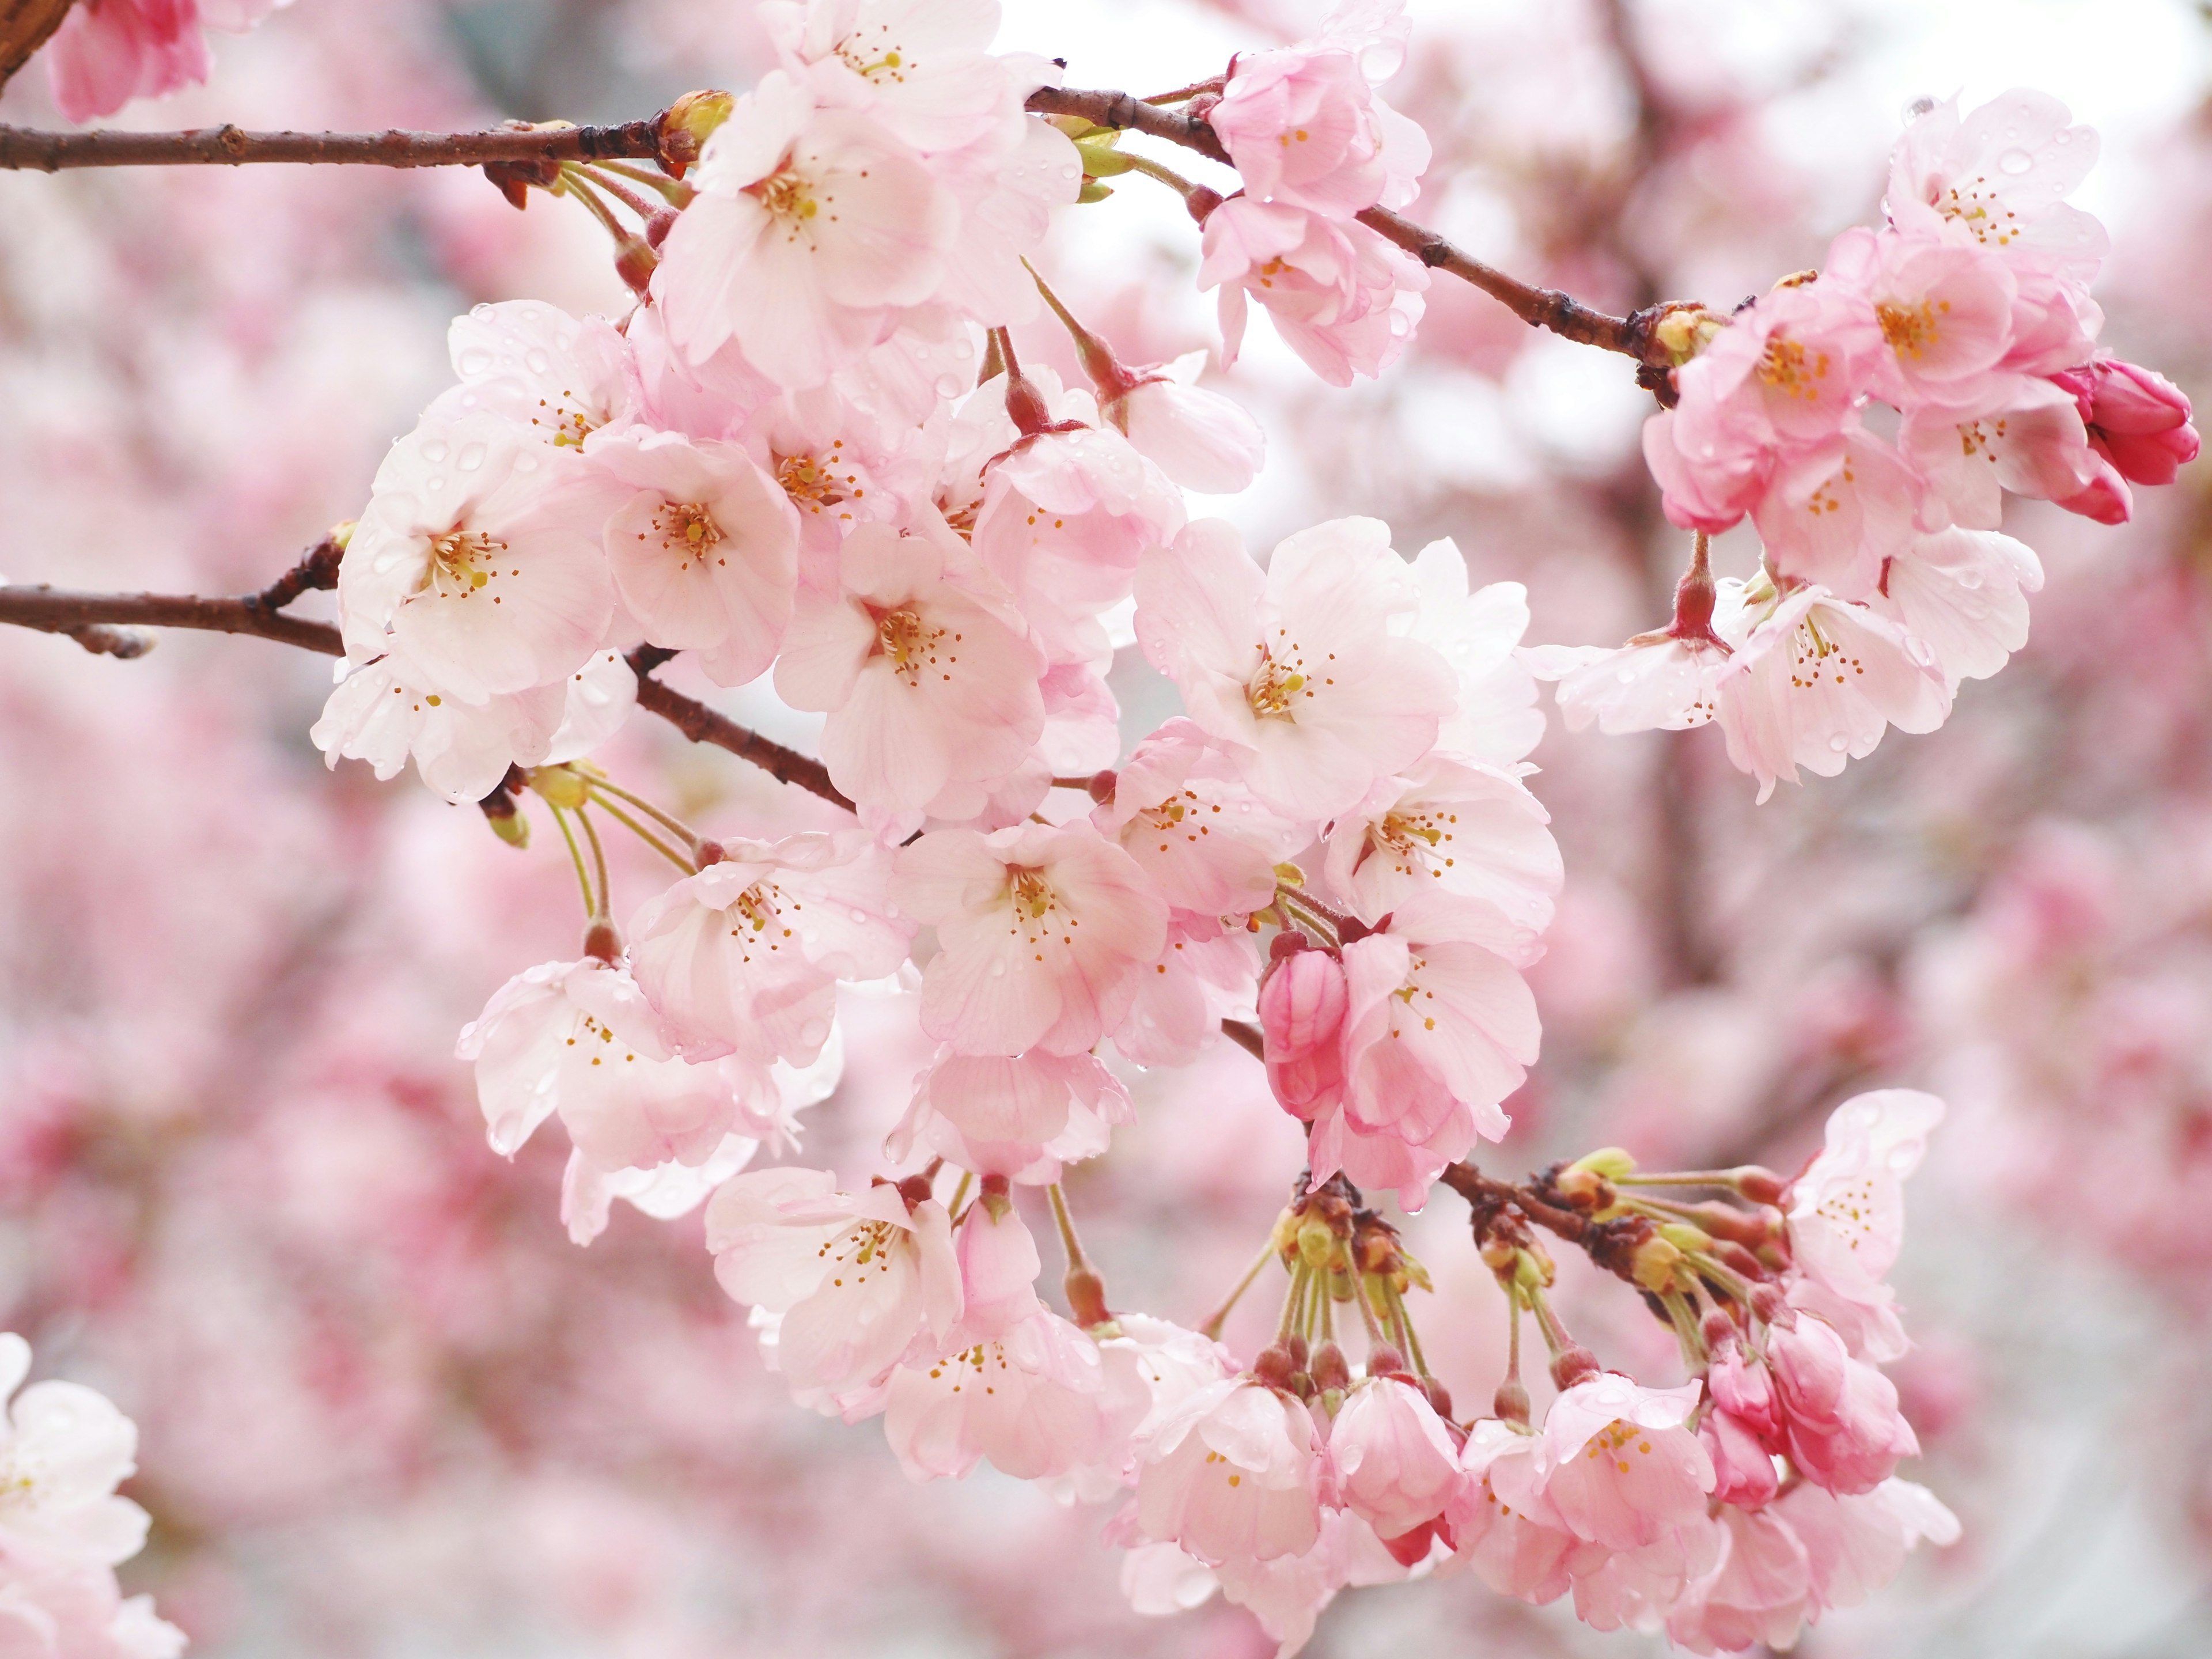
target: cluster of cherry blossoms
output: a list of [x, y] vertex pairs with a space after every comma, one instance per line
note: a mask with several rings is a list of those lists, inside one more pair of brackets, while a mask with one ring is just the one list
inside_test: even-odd
[[176, 1659], [186, 1645], [183, 1632], [156, 1616], [149, 1596], [122, 1597], [114, 1568], [142, 1550], [149, 1524], [147, 1511], [114, 1490], [135, 1469], [137, 1430], [105, 1396], [75, 1382], [49, 1380], [22, 1387], [32, 1364], [31, 1348], [21, 1335], [0, 1334], [0, 1401], [11, 1401], [0, 1426], [0, 1642], [26, 1659]]
[[[1954, 100], [1930, 108], [1909, 126], [1893, 155], [1883, 226], [1838, 236], [1823, 270], [1792, 276], [1729, 319], [1682, 307], [1660, 324], [1659, 337], [1676, 356], [1679, 402], [1647, 422], [1644, 448], [1669, 520], [1698, 537], [1670, 625], [1615, 649], [1544, 647], [1529, 653], [1536, 672], [1555, 680], [1567, 723], [1620, 732], [1720, 724], [1732, 763], [1759, 781], [1761, 799], [1802, 769], [1828, 776], [1872, 751], [1887, 727], [1924, 733], [1942, 724], [1962, 681], [1991, 677], [2027, 639], [2028, 595], [2042, 586], [2042, 568], [2031, 549], [1999, 531], [2006, 491], [2114, 525], [2131, 514], [2130, 484], [2167, 484], [2199, 449], [2187, 398], [2160, 374], [2099, 352], [2102, 313], [2087, 291], [2108, 246], [2102, 226], [2064, 201], [2096, 160], [2096, 136], [2045, 94], [2015, 90], [1962, 118]], [[1762, 544], [1761, 568], [1750, 581], [1711, 580], [1705, 539], [1749, 518]]]

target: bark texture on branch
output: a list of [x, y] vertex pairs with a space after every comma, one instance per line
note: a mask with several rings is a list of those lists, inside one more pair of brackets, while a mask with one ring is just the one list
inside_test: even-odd
[[[295, 617], [261, 605], [259, 598], [222, 598], [147, 593], [96, 593], [59, 589], [42, 585], [0, 586], [0, 623], [73, 636], [103, 629], [170, 627], [252, 635], [331, 656], [343, 654], [338, 629], [332, 625]], [[90, 648], [116, 654], [111, 647], [83, 641]], [[111, 637], [94, 632], [94, 639]]]
[[182, 132], [136, 132], [106, 130], [70, 134], [0, 126], [0, 169], [52, 171], [97, 167], [253, 164], [368, 165], [401, 168], [611, 159], [659, 161], [662, 154], [659, 121], [656, 118], [611, 126], [514, 127], [464, 133], [428, 133], [392, 130], [380, 133], [250, 132], [231, 125]]
[[0, 88], [52, 36], [76, 0], [0, 0]]

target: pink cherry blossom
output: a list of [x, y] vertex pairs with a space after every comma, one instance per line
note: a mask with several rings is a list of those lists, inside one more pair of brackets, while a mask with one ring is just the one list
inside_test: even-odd
[[156, 97], [206, 80], [213, 64], [203, 28], [242, 33], [288, 0], [83, 0], [63, 21], [45, 54], [55, 100], [69, 120], [82, 123], [114, 112], [133, 98]]
[[1387, 1376], [1364, 1381], [1349, 1390], [1329, 1427], [1327, 1486], [1339, 1504], [1364, 1519], [1385, 1542], [1396, 1539], [1433, 1520], [1452, 1504], [1464, 1479], [1456, 1447], [1425, 1392], [1402, 1381]]
[[[563, 1173], [560, 1217], [572, 1243], [588, 1247], [609, 1225], [613, 1201], [618, 1197], [653, 1219], [666, 1220], [689, 1214], [708, 1199], [711, 1194], [750, 1164], [763, 1143], [758, 1136], [732, 1133], [725, 1137], [704, 1162], [691, 1166], [672, 1160], [649, 1169], [602, 1170], [577, 1149], [573, 1151]], [[764, 1097], [755, 1103], [754, 1117], [767, 1103]]]
[[1297, 1555], [1255, 1559], [1237, 1557], [1222, 1562], [1215, 1570], [1224, 1600], [1249, 1610], [1265, 1633], [1277, 1642], [1276, 1659], [1291, 1659], [1310, 1638], [1318, 1616], [1342, 1588], [1402, 1582], [1409, 1572], [1363, 1518], [1348, 1510], [1327, 1507], [1322, 1511], [1320, 1534], [1313, 1547]]
[[1136, 994], [1136, 975], [1164, 948], [1167, 906], [1133, 860], [1085, 824], [1064, 828], [1026, 824], [985, 836], [969, 830], [933, 831], [897, 854], [892, 896], [908, 914], [936, 929], [940, 949], [924, 970], [921, 1018], [923, 1029], [963, 1054], [1017, 1054], [1034, 1046], [1060, 1055], [1086, 1051], [1119, 1023]]
[[959, 1478], [982, 1460], [1017, 1479], [1038, 1480], [1060, 1475], [1097, 1455], [1104, 1429], [1103, 1374], [1098, 1346], [1089, 1336], [1050, 1310], [1036, 1306], [1029, 1315], [991, 1336], [976, 1338], [927, 1363], [911, 1362], [891, 1373], [884, 1415], [885, 1435], [905, 1472], [913, 1479]]
[[1200, 350], [1154, 368], [1125, 371], [1126, 387], [1101, 394], [1100, 419], [1121, 430], [1134, 449], [1182, 488], [1206, 494], [1236, 494], [1249, 487], [1264, 463], [1266, 446], [1264, 430], [1243, 407], [1225, 396], [1193, 383], [1207, 356]]
[[1903, 1243], [1904, 1182], [1923, 1157], [1927, 1138], [1944, 1115], [1943, 1102], [1918, 1091], [1887, 1090], [1856, 1097], [1838, 1107], [1828, 1120], [1824, 1148], [1795, 1182], [1785, 1199], [1788, 1230], [1794, 1262], [1814, 1295], [1809, 1304], [1847, 1338], [1853, 1352], [1877, 1361], [1900, 1357], [1905, 1345], [1891, 1307], [1894, 1294], [1884, 1281]]
[[739, 1053], [763, 1064], [777, 1059], [804, 1065], [816, 1058], [830, 1032], [837, 981], [873, 979], [891, 973], [904, 958], [913, 929], [888, 898], [889, 858], [862, 833], [799, 834], [773, 843], [736, 841], [720, 843], [723, 858], [649, 900], [633, 921], [633, 959], [637, 981], [678, 1050], [694, 1060]]
[[1699, 1428], [1699, 1437], [1716, 1469], [1715, 1498], [1747, 1509], [1758, 1509], [1772, 1499], [1779, 1484], [1771, 1450], [1782, 1443], [1771, 1376], [1764, 1364], [1746, 1357], [1733, 1341], [1714, 1354], [1707, 1375], [1710, 1409]]
[[1164, 723], [1143, 741], [1116, 772], [1112, 796], [1092, 812], [1092, 823], [1130, 854], [1176, 910], [1212, 916], [1248, 914], [1273, 902], [1277, 865], [1295, 851], [1295, 833], [1284, 820], [1255, 803], [1239, 781], [1237, 769], [1194, 721], [1179, 717]]
[[878, 340], [893, 308], [921, 304], [936, 289], [958, 221], [957, 204], [918, 157], [887, 130], [854, 109], [816, 107], [806, 87], [775, 70], [743, 97], [708, 141], [692, 178], [699, 193], [668, 234], [653, 282], [653, 297], [666, 309], [670, 334], [693, 363], [703, 363], [733, 338], [750, 362], [781, 385], [812, 387]]
[[1386, 182], [1382, 136], [1366, 76], [1358, 59], [1348, 52], [1294, 46], [1237, 55], [1219, 100], [1208, 110], [1206, 118], [1236, 164], [1252, 199], [1281, 203], [1336, 218], [1347, 218], [1380, 200]]
[[560, 764], [590, 753], [620, 728], [635, 703], [636, 678], [628, 663], [617, 653], [601, 650], [565, 680], [471, 704], [428, 689], [428, 677], [410, 669], [398, 652], [347, 671], [308, 735], [333, 769], [340, 757], [367, 761], [380, 781], [396, 776], [411, 757], [425, 785], [456, 805], [480, 800], [501, 783], [510, 767]]
[[1919, 1446], [1912, 1430], [1899, 1413], [1897, 1389], [1881, 1371], [1850, 1355], [1841, 1336], [1820, 1319], [1806, 1315], [1771, 1328], [1766, 1343], [1777, 1404], [1787, 1431], [1789, 1456], [1802, 1475], [1831, 1491], [1847, 1493], [1868, 1492], [1890, 1477], [1900, 1458], [1918, 1455]]
[[1136, 580], [1138, 636], [1150, 660], [1176, 682], [1193, 720], [1230, 751], [1261, 803], [1289, 819], [1321, 820], [1354, 805], [1378, 777], [1411, 763], [1433, 744], [1441, 717], [1452, 708], [1454, 676], [1431, 649], [1393, 634], [1393, 623], [1413, 609], [1418, 593], [1379, 520], [1351, 518], [1316, 526], [1279, 543], [1264, 575], [1243, 551], [1234, 531], [1220, 521], [1201, 521], [1142, 564]]
[[2128, 482], [2155, 485], [2172, 483], [2180, 465], [2196, 459], [2201, 446], [2187, 396], [2158, 373], [2115, 358], [2102, 356], [2052, 377], [2057, 387], [2072, 397], [2094, 448]]
[[2098, 134], [2086, 126], [2071, 126], [2065, 106], [2045, 94], [2015, 88], [1961, 118], [1955, 98], [1937, 104], [1908, 127], [1893, 150], [1885, 207], [1899, 230], [1928, 234], [1950, 229], [1984, 248], [2060, 268], [2081, 283], [2094, 276], [2109, 243], [2095, 218], [2063, 203], [2097, 161]]
[[5, 1424], [0, 1425], [0, 1464], [9, 1477], [0, 1493], [0, 1535], [78, 1556], [105, 1568], [137, 1554], [145, 1541], [149, 1517], [137, 1504], [115, 1494], [115, 1487], [136, 1471], [137, 1427], [103, 1395], [76, 1382], [49, 1379], [23, 1388], [32, 1360], [30, 1346], [19, 1334], [0, 1334], [0, 1400], [9, 1401]]
[[1544, 715], [1538, 707], [1535, 682], [1518, 648], [1529, 623], [1527, 590], [1520, 582], [1493, 582], [1470, 592], [1467, 562], [1455, 542], [1447, 538], [1427, 544], [1412, 562], [1420, 602], [1409, 636], [1442, 654], [1459, 680], [1456, 706], [1440, 725], [1436, 747], [1445, 755], [1508, 769], [1519, 766], [1544, 735]]
[[511, 1158], [548, 1115], [558, 1114], [577, 1149], [599, 1170], [650, 1169], [672, 1161], [696, 1166], [713, 1156], [739, 1117], [776, 1112], [775, 1090], [763, 1066], [735, 1059], [695, 1066], [679, 1058], [662, 1040], [653, 1011], [626, 969], [589, 959], [533, 966], [502, 986], [459, 1037], [456, 1056], [474, 1064], [479, 1100], [493, 1150]]
[[1543, 1492], [1534, 1458], [1540, 1441], [1529, 1432], [1495, 1419], [1484, 1419], [1474, 1424], [1461, 1455], [1465, 1480], [1444, 1512], [1452, 1528], [1455, 1553], [1449, 1569], [1472, 1571], [1496, 1592], [1539, 1604], [1554, 1601], [1569, 1589], [1568, 1561], [1591, 1548], [1568, 1528], [1559, 1510]]
[[1776, 578], [1818, 584], [1844, 598], [1863, 599], [1875, 587], [1885, 557], [1911, 535], [1917, 514], [1919, 480], [1893, 448], [1862, 429], [1849, 429], [1831, 441], [1793, 454], [1778, 465], [1771, 483], [1753, 507], [1752, 517], [1765, 548], [1765, 567]]
[[1762, 802], [1784, 777], [1796, 782], [1800, 767], [1826, 777], [1838, 775], [1847, 761], [1871, 753], [1890, 725], [1909, 733], [1932, 731], [1948, 715], [1952, 698], [1942, 672], [1929, 647], [1883, 614], [1832, 596], [1826, 588], [1808, 586], [1785, 597], [1741, 611], [1733, 631], [1737, 647], [1717, 684], [1718, 714], [1733, 763], [1759, 781]]
[[1165, 945], [1158, 957], [1137, 975], [1136, 994], [1127, 1014], [1110, 1035], [1118, 1054], [1146, 1067], [1188, 1066], [1219, 1039], [1224, 1019], [1249, 1020], [1253, 1015], [1261, 963], [1243, 930], [1224, 931], [1220, 919], [1171, 911]]
[[2028, 630], [2027, 594], [2042, 588], [2043, 570], [2033, 550], [2014, 538], [1991, 532], [1954, 529], [1912, 538], [1889, 559], [1873, 608], [1889, 615], [1930, 651], [1953, 692], [1963, 679], [1989, 678], [2003, 667], [2010, 654], [2026, 644]]
[[1531, 1461], [1537, 1486], [1575, 1536], [1616, 1552], [1635, 1551], [1661, 1541], [1675, 1528], [1705, 1520], [1705, 1498], [1714, 1486], [1713, 1467], [1686, 1421], [1698, 1405], [1700, 1390], [1695, 1383], [1668, 1389], [1646, 1388], [1618, 1373], [1604, 1372], [1573, 1385], [1552, 1402]]
[[1378, 781], [1358, 805], [1336, 819], [1325, 837], [1327, 878], [1332, 890], [1364, 921], [1373, 922], [1413, 900], [1479, 906], [1500, 919], [1523, 943], [1510, 953], [1522, 963], [1532, 957], [1565, 877], [1557, 846], [1548, 830], [1549, 815], [1518, 779], [1492, 769], [1433, 755], [1404, 773]]
[[2013, 345], [2013, 316], [2019, 284], [2002, 256], [1969, 241], [1964, 245], [1936, 237], [1854, 228], [1844, 232], [1832, 244], [1820, 286], [1834, 285], [1871, 306], [1887, 349], [1873, 359], [1879, 367], [1869, 387], [1904, 408], [1933, 403], [1960, 409], [1980, 404], [1992, 386], [1991, 376]]
[[368, 661], [397, 647], [434, 689], [471, 702], [559, 682], [581, 666], [600, 642], [612, 613], [613, 592], [599, 532], [621, 495], [574, 457], [532, 443], [525, 429], [487, 412], [427, 420], [394, 446], [382, 465], [341, 564], [338, 592], [345, 642], [354, 661]]
[[775, 1316], [774, 1361], [796, 1395], [831, 1399], [871, 1388], [917, 1345], [933, 1355], [961, 1316], [963, 1292], [946, 1212], [933, 1199], [909, 1206], [896, 1187], [881, 1184], [852, 1195], [839, 1192], [828, 1172], [789, 1166], [741, 1173], [709, 1201], [705, 1224], [718, 1279], [732, 1299]]
[[1294, 1115], [1309, 1120], [1341, 1099], [1343, 1079], [1342, 1027], [1349, 1000], [1344, 967], [1334, 952], [1302, 948], [1278, 957], [1270, 965], [1261, 984], [1257, 1009], [1264, 1036], [1268, 1080], [1277, 1099]]
[[819, 102], [868, 112], [907, 143], [923, 152], [956, 150], [976, 140], [1006, 118], [1012, 82], [1005, 61], [988, 52], [998, 23], [997, 5], [987, 0], [817, 0], [803, 4], [775, 0], [758, 11], [787, 71], [807, 82]]
[[858, 526], [844, 542], [836, 594], [802, 593], [775, 672], [776, 690], [793, 707], [828, 713], [820, 750], [833, 781], [857, 802], [897, 811], [925, 808], [949, 782], [995, 782], [1014, 771], [1042, 732], [1043, 656], [1002, 608], [977, 597], [988, 579], [977, 571], [963, 582], [953, 578], [964, 547], [939, 527], [908, 537], [881, 526]]
[[1376, 376], [1404, 351], [1421, 319], [1429, 278], [1427, 270], [1364, 223], [1334, 221], [1289, 204], [1270, 204], [1238, 195], [1216, 208], [1205, 222], [1200, 287], [1218, 289], [1224, 362], [1232, 363], [1239, 353], [1251, 299], [1267, 307], [1281, 337], [1314, 372], [1333, 386], [1349, 386], [1357, 375]]
[[1059, 1181], [1063, 1166], [1106, 1151], [1113, 1127], [1130, 1121], [1134, 1113], [1124, 1085], [1088, 1052], [1061, 1055], [1035, 1049], [1018, 1056], [963, 1055], [945, 1048], [916, 1078], [908, 1112], [892, 1130], [885, 1152], [896, 1162], [902, 1162], [917, 1146], [978, 1173], [1003, 1175], [1019, 1183], [1042, 1185]]
[[599, 316], [579, 319], [540, 301], [520, 301], [479, 305], [453, 319], [448, 331], [448, 353], [459, 383], [434, 399], [429, 409], [444, 419], [481, 412], [501, 416], [556, 448], [580, 448], [595, 432], [621, 422], [630, 410], [635, 374], [630, 339]]
[[647, 642], [672, 649], [696, 651], [702, 668], [719, 684], [734, 685], [752, 680], [770, 665], [789, 620], [797, 576], [798, 516], [784, 491], [736, 447], [635, 429], [608, 434], [591, 445], [590, 463], [635, 492], [605, 523], [605, 549], [617, 592]]
[[1320, 1538], [1322, 1449], [1306, 1406], [1245, 1376], [1223, 1379], [1194, 1392], [1165, 1413], [1141, 1438], [1136, 1486], [1136, 1520], [1144, 1535], [1155, 1541], [1176, 1543], [1201, 1561], [1217, 1566], [1231, 1560], [1263, 1561], [1304, 1553]]
[[1900, 450], [1926, 487], [1922, 523], [1941, 517], [1943, 522], [1977, 530], [1996, 530], [2002, 521], [2003, 492], [2064, 502], [2091, 486], [2097, 474], [2097, 458], [2071, 394], [2051, 381], [2021, 376], [1998, 405], [1962, 418], [1956, 410], [1928, 405], [1906, 415], [1899, 436]]
[[1793, 1488], [1778, 1500], [1774, 1509], [1806, 1550], [1814, 1607], [1820, 1611], [1860, 1605], [1894, 1579], [1908, 1553], [1923, 1540], [1945, 1547], [1958, 1540], [1961, 1529], [1957, 1518], [1926, 1487], [1893, 1478], [1863, 1495], [1837, 1495], [1808, 1481]]
[[1727, 1544], [1717, 1569], [1695, 1582], [1668, 1615], [1665, 1627], [1671, 1641], [1696, 1653], [1737, 1652], [1762, 1643], [1778, 1652], [1795, 1645], [1813, 1591], [1807, 1550], [1787, 1522], [1772, 1510], [1756, 1512], [1724, 1506], [1716, 1518], [1727, 1534]]
[[1521, 656], [1535, 678], [1557, 683], [1556, 696], [1566, 729], [1581, 732], [1594, 723], [1609, 736], [1650, 730], [1685, 730], [1711, 723], [1717, 712], [1720, 682], [1732, 659], [1728, 647], [1717, 640], [1656, 634], [1618, 647], [1548, 645], [1524, 647]]

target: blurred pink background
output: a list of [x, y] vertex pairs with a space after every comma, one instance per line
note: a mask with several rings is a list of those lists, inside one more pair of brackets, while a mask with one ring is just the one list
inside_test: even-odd
[[[325, 769], [307, 741], [328, 665], [260, 641], [175, 635], [131, 664], [17, 631], [0, 654], [0, 1322], [137, 1418], [152, 1545], [124, 1574], [214, 1656], [1238, 1655], [1270, 1649], [1244, 1613], [1216, 1605], [1161, 1623], [1127, 1612], [1093, 1513], [995, 1475], [911, 1486], [875, 1431], [797, 1411], [710, 1274], [696, 1216], [663, 1224], [625, 1208], [588, 1251], [557, 1220], [558, 1150], [534, 1144], [510, 1168], [489, 1152], [453, 1034], [510, 972], [569, 948], [573, 900], [558, 844], [518, 854], [413, 782]], [[1546, 1049], [1492, 1166], [1514, 1171], [1615, 1142], [1656, 1164], [1797, 1164], [1839, 1098], [1889, 1083], [1936, 1089], [1954, 1110], [1916, 1184], [1901, 1285], [1921, 1346], [1896, 1372], [1929, 1454], [1913, 1468], [1967, 1523], [1887, 1595], [1808, 1634], [1805, 1654], [2185, 1658], [2212, 1640], [2212, 578], [2207, 475], [2193, 468], [2118, 531], [2013, 502], [2051, 574], [2028, 649], [1999, 682], [1969, 685], [1948, 725], [1757, 808], [1711, 733], [1550, 736], [1536, 755], [1569, 880], [1538, 983]], [[1727, 306], [1804, 264], [1875, 206], [1884, 154], [1912, 99], [2038, 85], [2105, 131], [2105, 159], [2081, 199], [2112, 227], [2107, 345], [2211, 392], [2212, 24], [2179, 0], [1431, 0], [1393, 97], [1437, 143], [1418, 216], [1498, 264], [1616, 311], [1667, 296]], [[444, 323], [476, 301], [535, 295], [580, 312], [623, 304], [598, 227], [543, 197], [519, 215], [477, 173], [271, 168], [0, 176], [0, 568], [9, 580], [227, 592], [259, 587], [362, 501], [381, 450], [445, 382]], [[1224, 388], [1262, 416], [1272, 453], [1252, 492], [1217, 504], [1259, 546], [1318, 517], [1380, 515], [1404, 550], [1455, 536], [1476, 580], [1528, 583], [1537, 641], [1610, 641], [1658, 621], [1681, 555], [1635, 448], [1647, 401], [1618, 361], [1528, 331], [1473, 290], [1439, 284], [1414, 351], [1378, 384], [1326, 389], [1261, 329]], [[301, 0], [247, 38], [220, 37], [210, 86], [128, 111], [118, 125], [362, 128], [639, 117], [693, 86], [748, 84], [766, 50], [737, 0]], [[1189, 1072], [1139, 1079], [1139, 1124], [1070, 1187], [1115, 1301], [1195, 1323], [1237, 1277], [1299, 1170], [1301, 1139], [1245, 1055], [1225, 1045]], [[1324, 8], [1261, 0], [1012, 0], [1002, 43], [1067, 58], [1069, 83], [1153, 92], [1217, 71], [1235, 48], [1296, 37]], [[1138, 180], [1068, 216], [1048, 275], [1133, 362], [1211, 343], [1193, 231], [1172, 199]], [[1322, 1621], [1316, 1655], [1646, 1652], [1459, 1580], [1345, 1594]], [[1448, 1198], [1410, 1228], [1437, 1288], [1415, 1312], [1445, 1379], [1486, 1398], [1504, 1340], [1498, 1305]], [[918, 1060], [851, 997], [845, 1083], [807, 1118], [807, 1160], [864, 1180]], [[605, 759], [712, 831], [744, 831], [783, 808], [764, 777], [641, 719]], [[1631, 1304], [1568, 1294], [1579, 1331], [1664, 1370], [1672, 1343]], [[1131, 733], [1171, 711], [1172, 690], [1127, 651], [1115, 676]], [[736, 716], [802, 744], [809, 726], [760, 686], [714, 697]], [[0, 120], [54, 124], [36, 69], [8, 88]], [[1255, 1296], [1229, 1333], [1247, 1354], [1271, 1312]], [[1747, 531], [1719, 544], [1723, 574], [1752, 567]], [[1048, 324], [1024, 350], [1066, 360]]]

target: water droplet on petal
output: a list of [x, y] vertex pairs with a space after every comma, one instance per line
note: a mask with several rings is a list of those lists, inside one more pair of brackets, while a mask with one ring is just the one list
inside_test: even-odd
[[1998, 158], [1997, 165], [2000, 170], [2008, 175], [2017, 177], [2030, 172], [2034, 165], [2033, 156], [2023, 149], [2014, 149], [2004, 151]]
[[471, 443], [464, 447], [458, 457], [456, 464], [459, 470], [465, 472], [479, 470], [483, 465], [487, 456], [487, 447], [481, 443]]
[[489, 351], [477, 348], [464, 353], [458, 366], [459, 373], [465, 376], [478, 376], [488, 373], [493, 365], [494, 358]]
[[1844, 734], [1838, 733], [1831, 736], [1829, 744], [1832, 750], [1838, 753], [1845, 752], [1850, 747], [1850, 740]]
[[422, 446], [420, 453], [424, 460], [433, 465], [441, 464], [446, 459], [448, 453], [447, 447], [441, 441], [432, 441]]
[[525, 356], [525, 364], [533, 374], [544, 374], [550, 368], [550, 358], [543, 349], [532, 349]]

